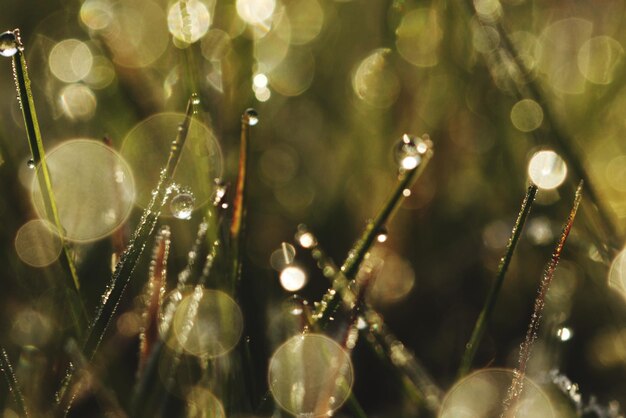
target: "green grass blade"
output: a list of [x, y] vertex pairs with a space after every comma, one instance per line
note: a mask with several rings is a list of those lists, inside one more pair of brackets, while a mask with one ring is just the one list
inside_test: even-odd
[[485, 330], [495, 306], [496, 302], [514, 252], [529, 214], [537, 192], [537, 188], [534, 184], [528, 187], [526, 194], [522, 202], [519, 213], [512, 230], [504, 255], [499, 264], [496, 278], [490, 289], [482, 309], [476, 322], [471, 336], [461, 361], [458, 377], [462, 377], [468, 373], [479, 345], [484, 335]]
[[16, 377], [14, 373], [13, 368], [4, 347], [0, 347], [0, 368], [10, 391], [13, 397], [19, 413], [21, 417], [25, 418], [29, 416], [26, 406], [25, 400], [21, 391]]
[[[374, 219], [368, 223], [360, 238], [350, 251], [348, 256], [340, 269], [342, 274], [348, 282], [354, 279], [363, 259], [370, 249], [376, 238], [385, 225], [390, 220], [405, 196], [404, 191], [410, 188], [424, 170], [433, 155], [432, 142], [428, 140], [426, 150], [422, 156], [421, 162], [415, 167], [411, 169], [401, 171], [398, 183], [392, 193]], [[340, 303], [337, 297], [337, 289], [334, 289], [334, 282], [333, 287], [326, 294], [313, 316], [313, 320], [322, 328], [326, 326], [329, 319]]]
[[63, 235], [63, 227], [61, 223], [53, 192], [52, 181], [45, 157], [45, 152], [35, 107], [24, 49], [18, 28], [13, 32], [18, 46], [17, 52], [13, 57], [12, 63], [17, 92], [25, 126], [33, 163], [37, 166], [36, 177], [42, 194], [44, 207], [48, 218], [51, 219], [57, 230], [58, 235], [61, 240], [63, 249], [60, 260], [62, 266], [69, 274], [67, 287], [75, 290], [66, 292], [67, 296], [67, 301], [70, 307], [76, 335], [81, 336], [87, 322], [88, 317], [84, 306], [79, 296], [80, 282], [68, 244]]

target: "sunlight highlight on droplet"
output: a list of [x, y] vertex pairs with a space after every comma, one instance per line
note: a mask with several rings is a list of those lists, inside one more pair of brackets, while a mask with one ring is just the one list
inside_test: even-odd
[[[64, 142], [49, 152], [46, 159], [53, 185], [53, 190], [61, 224], [65, 230], [64, 235], [68, 240], [80, 242], [92, 241], [107, 236], [119, 227], [128, 217], [133, 205], [135, 194], [135, 183], [130, 169], [122, 157], [100, 141], [84, 139], [78, 139]], [[52, 215], [46, 212], [38, 182], [34, 179], [32, 189], [32, 199], [36, 210], [40, 217], [53, 221]]]
[[7, 57], [11, 57], [17, 53], [18, 49], [17, 40], [15, 34], [11, 31], [7, 31], [0, 34], [0, 55]]
[[217, 357], [223, 355], [232, 350], [239, 341], [243, 330], [243, 319], [241, 311], [236, 302], [224, 292], [214, 290], [198, 288], [183, 298], [176, 310], [172, 324], [177, 343], [188, 353], [197, 356]]
[[384, 108], [388, 107], [396, 101], [400, 90], [400, 82], [396, 73], [390, 62], [389, 57], [391, 50], [387, 48], [375, 49], [370, 55], [369, 55], [361, 61], [356, 70], [352, 79], [352, 86], [354, 91], [358, 98], [370, 105], [377, 108]]
[[591, 82], [597, 84], [609, 84], [614, 80], [615, 71], [621, 63], [624, 54], [624, 50], [621, 44], [613, 38], [606, 36], [598, 36], [587, 40], [581, 47], [577, 55], [578, 68], [585, 78]]
[[64, 114], [70, 119], [75, 120], [90, 120], [94, 115], [96, 110], [97, 102], [96, 96], [90, 88], [83, 84], [75, 83], [64, 87], [60, 94], [59, 101]]
[[175, 2], [169, 9], [168, 16], [168, 27], [171, 34], [179, 40], [188, 43], [194, 43], [204, 36], [207, 32], [211, 23], [211, 16], [205, 4], [197, 0], [183, 0]]
[[414, 65], [420, 67], [430, 67], [438, 64], [438, 56], [439, 46], [443, 36], [443, 32], [440, 26], [438, 14], [434, 9], [420, 8], [409, 11], [404, 16], [400, 24], [396, 30], [396, 45], [399, 53], [405, 60]]
[[306, 284], [307, 278], [306, 273], [300, 268], [296, 266], [287, 266], [280, 274], [280, 282], [282, 286], [285, 290], [293, 292], [299, 290]]
[[[121, 153], [128, 162], [136, 176], [137, 192], [137, 202], [141, 207], [146, 207], [152, 197], [151, 192], [154, 186], [158, 181], [161, 169], [166, 165], [172, 141], [176, 138], [179, 124], [183, 122], [185, 115], [178, 113], [160, 113], [142, 121], [126, 135], [122, 146]], [[194, 118], [190, 124], [188, 134], [173, 179], [177, 184], [184, 185], [196, 198], [196, 207], [201, 206], [211, 198], [214, 186], [210, 179], [221, 177], [223, 162], [221, 149], [211, 130], [205, 125]], [[166, 208], [166, 215], [171, 213], [170, 208]]]
[[[482, 369], [464, 378], [455, 384], [445, 397], [441, 407], [439, 418], [496, 418], [501, 416], [502, 410], [502, 402], [506, 395], [514, 374], [513, 370], [503, 369]], [[511, 407], [510, 412], [516, 411], [510, 415], [519, 418], [554, 418], [554, 412], [550, 400], [537, 385], [528, 378], [524, 378], [524, 388], [519, 401]]]
[[54, 231], [54, 226], [45, 220], [38, 219], [32, 220], [23, 225], [17, 232], [15, 240], [15, 249], [20, 259], [24, 262], [34, 267], [44, 267], [49, 265], [58, 259], [62, 249], [62, 243], [60, 238]]
[[522, 99], [513, 106], [511, 110], [510, 117], [513, 124], [516, 128], [523, 132], [530, 132], [538, 128], [542, 124], [544, 115], [541, 106], [535, 101], [531, 99]]
[[51, 71], [59, 80], [69, 83], [74, 83], [79, 81], [86, 77], [90, 72], [93, 60], [92, 54], [88, 46], [84, 43], [76, 39], [67, 39], [56, 44], [51, 51], [49, 55], [49, 67]]
[[353, 381], [353, 369], [349, 354], [330, 338], [320, 334], [307, 334], [294, 336], [277, 349], [271, 358], [268, 375], [270, 389], [274, 398], [283, 409], [297, 416], [318, 417], [331, 415], [336, 410], [346, 401], [351, 392]]
[[528, 167], [528, 174], [531, 181], [541, 189], [553, 189], [559, 187], [563, 182], [567, 175], [567, 167], [563, 159], [556, 153], [550, 150], [543, 150], [535, 153], [531, 158]]

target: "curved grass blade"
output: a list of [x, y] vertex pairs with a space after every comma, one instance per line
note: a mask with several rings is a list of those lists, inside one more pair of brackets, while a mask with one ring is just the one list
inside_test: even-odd
[[23, 395], [21, 391], [8, 356], [4, 348], [5, 347], [0, 347], [0, 368], [10, 391], [13, 397], [19, 413], [21, 417], [26, 418], [29, 416]]
[[[432, 157], [433, 153], [433, 146], [429, 138], [424, 141], [426, 148], [421, 157], [421, 162], [411, 169], [401, 170], [398, 183], [392, 193], [374, 219], [368, 223], [360, 238], [350, 251], [348, 256], [341, 267], [340, 271], [348, 282], [352, 281], [355, 277], [361, 263], [385, 224], [389, 221], [399, 206], [404, 196], [404, 191], [410, 188], [423, 171]], [[334, 288], [337, 283], [333, 280], [333, 286], [325, 295], [313, 316], [313, 320], [322, 328], [326, 326], [329, 319], [340, 303], [336, 296], [338, 289]]]
[[545, 304], [545, 299], [562, 253], [565, 243], [570, 232], [579, 206], [582, 198], [583, 181], [581, 180], [577, 189], [573, 205], [565, 225], [550, 260], [545, 269], [534, 304], [534, 308], [524, 341], [521, 345], [517, 368], [514, 372], [514, 378], [508, 390], [507, 395], [503, 403], [503, 411], [500, 418], [514, 418], [515, 414], [516, 404], [520, 397], [523, 390], [523, 386], [527, 363], [529, 361], [533, 346], [537, 338], [540, 322]]
[[84, 306], [79, 296], [80, 282], [68, 244], [63, 235], [63, 227], [61, 223], [53, 192], [52, 181], [45, 157], [45, 152], [35, 107], [25, 56], [25, 52], [19, 29], [15, 29], [13, 33], [17, 47], [17, 52], [13, 56], [12, 65], [18, 97], [26, 130], [33, 166], [37, 166], [36, 176], [42, 195], [44, 206], [47, 216], [55, 226], [62, 243], [63, 250], [60, 260], [62, 266], [68, 273], [68, 279], [67, 288], [75, 290], [66, 292], [76, 335], [81, 336], [87, 322], [88, 317]]
[[514, 252], [522, 232], [523, 228], [528, 217], [538, 189], [536, 185], [531, 184], [528, 188], [522, 203], [504, 254], [499, 264], [496, 278], [490, 289], [485, 302], [477, 320], [471, 336], [461, 361], [458, 377], [462, 377], [468, 373], [479, 345], [482, 339], [493, 310]]

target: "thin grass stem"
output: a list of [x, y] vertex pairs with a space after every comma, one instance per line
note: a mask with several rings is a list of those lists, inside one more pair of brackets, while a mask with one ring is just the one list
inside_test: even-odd
[[237, 180], [233, 205], [233, 215], [230, 227], [232, 275], [232, 281], [233, 291], [235, 285], [241, 276], [242, 260], [242, 253], [245, 237], [246, 194], [250, 132], [250, 127], [258, 124], [258, 113], [253, 109], [249, 108], [243, 114], [241, 118], [240, 150]]
[[536, 185], [531, 184], [528, 188], [522, 203], [504, 254], [500, 261], [496, 277], [490, 289], [482, 309], [476, 322], [471, 336], [461, 361], [458, 377], [463, 377], [469, 372], [473, 360], [480, 343], [483, 337], [488, 323], [490, 319], [510, 263], [526, 221], [530, 213], [532, 205], [538, 190]]
[[526, 369], [535, 342], [537, 338], [540, 322], [546, 301], [546, 297], [564, 248], [567, 239], [572, 228], [575, 217], [582, 198], [583, 181], [581, 180], [577, 188], [573, 204], [563, 230], [544, 272], [534, 304], [533, 313], [526, 334], [525, 341], [521, 344], [517, 368], [514, 372], [514, 377], [508, 390], [507, 395], [503, 403], [503, 411], [500, 418], [504, 418], [515, 417], [515, 406], [522, 393]]
[[67, 287], [75, 290], [66, 292], [75, 330], [76, 336], [81, 336], [88, 317], [84, 306], [79, 296], [80, 282], [68, 243], [64, 237], [64, 229], [61, 223], [54, 195], [51, 176], [47, 164], [44, 147], [34, 102], [24, 49], [19, 29], [14, 29], [14, 34], [17, 45], [17, 51], [12, 60], [12, 64], [18, 98], [26, 130], [33, 166], [37, 166], [36, 176], [42, 195], [43, 204], [47, 217], [52, 220], [62, 244], [62, 251], [60, 260], [62, 267], [67, 271], [69, 278]]
[[26, 418], [29, 416], [27, 409], [25, 400], [22, 393], [9, 358], [4, 348], [5, 347], [0, 347], [0, 368], [4, 377], [10, 392], [12, 395], [21, 417]]
[[[366, 227], [361, 236], [349, 252], [349, 254], [340, 269], [342, 274], [348, 282], [353, 280], [363, 260], [380, 232], [393, 216], [405, 196], [405, 190], [409, 190], [428, 164], [433, 154], [432, 142], [426, 141], [427, 148], [422, 157], [421, 161], [416, 167], [409, 169], [401, 170], [398, 182], [392, 193], [374, 219], [369, 222]], [[313, 319], [320, 328], [324, 328], [327, 324], [334, 311], [336, 310], [340, 302], [337, 297], [337, 289], [331, 288], [324, 297], [318, 308], [314, 314]]]

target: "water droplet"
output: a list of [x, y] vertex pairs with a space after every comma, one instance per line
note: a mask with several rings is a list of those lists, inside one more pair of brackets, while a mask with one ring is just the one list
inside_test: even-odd
[[33, 169], [37, 166], [36, 165], [33, 159], [32, 158], [27, 161], [27, 167], [31, 169]]
[[292, 315], [297, 316], [301, 315], [308, 304], [306, 300], [299, 296], [294, 294], [293, 296], [289, 298], [286, 302], [286, 307], [288, 312]]
[[192, 213], [194, 209], [195, 202], [195, 198], [193, 194], [189, 191], [180, 191], [172, 200], [170, 206], [172, 213], [176, 218], [181, 219], [190, 219]]
[[561, 185], [567, 176], [567, 166], [563, 159], [556, 153], [550, 150], [543, 150], [534, 154], [531, 159], [528, 166], [528, 173], [532, 182], [542, 189], [553, 189]]
[[429, 148], [429, 145], [421, 138], [414, 136], [404, 134], [400, 140], [396, 145], [394, 149], [394, 157], [399, 166], [401, 171], [411, 170], [417, 167], [421, 162], [423, 156]]
[[253, 126], [258, 124], [259, 120], [258, 114], [256, 110], [252, 108], [248, 108], [244, 113], [242, 116], [243, 123], [244, 122], [250, 126]]
[[387, 241], [388, 237], [388, 233], [387, 228], [383, 226], [377, 236], [377, 240], [379, 243], [383, 243]]
[[200, 104], [200, 99], [198, 95], [199, 94], [193, 93], [191, 97], [192, 101], [192, 104], [197, 106], [198, 105]]
[[0, 55], [7, 57], [11, 57], [17, 53], [18, 49], [18, 42], [15, 33], [11, 31], [8, 31], [0, 34]]
[[317, 246], [317, 241], [316, 237], [303, 226], [300, 226], [295, 236], [295, 238], [300, 245], [304, 248], [308, 249]]

